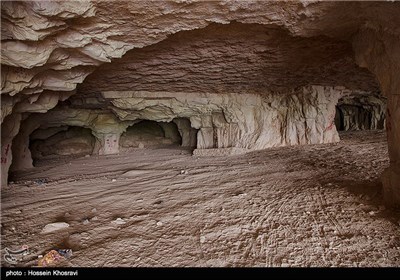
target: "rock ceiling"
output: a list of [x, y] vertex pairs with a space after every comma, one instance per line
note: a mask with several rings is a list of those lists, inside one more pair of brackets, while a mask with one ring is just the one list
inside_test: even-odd
[[[392, 3], [363, 3], [355, 2], [342, 5], [336, 2], [287, 2], [243, 1], [170, 1], [156, 2], [137, 1], [123, 2], [119, 1], [75, 2], [6, 2], [2, 1], [2, 93], [12, 95], [19, 93], [26, 95], [47, 91], [71, 91], [101, 64], [113, 61], [110, 70], [118, 69], [122, 83], [131, 83], [139, 88], [152, 88], [157, 77], [153, 72], [157, 64], [163, 73], [168, 72], [159, 83], [165, 89], [167, 83], [172, 83], [168, 90], [210, 90], [250, 90], [258, 91], [262, 88], [302, 84], [307, 80], [322, 84], [344, 77], [344, 85], [353, 86], [360, 80], [360, 88], [368, 87], [369, 74], [357, 68], [352, 60], [351, 45], [341, 40], [348, 40], [362, 26], [370, 24], [397, 27], [398, 15]], [[114, 73], [105, 73], [104, 79], [114, 85], [118, 83]], [[119, 64], [118, 59], [130, 50], [128, 56]], [[128, 82], [125, 68], [132, 72]], [[99, 74], [99, 70], [91, 78], [92, 82]], [[199, 63], [199, 68], [192, 67], [192, 63]], [[361, 8], [363, 13], [353, 13]], [[226, 59], [228, 63], [224, 65], [220, 62]], [[239, 22], [251, 25], [242, 25], [234, 22]], [[193, 87], [187, 85], [189, 80]], [[141, 76], [149, 74], [145, 79]], [[216, 24], [230, 24], [221, 26]]]
[[263, 93], [313, 84], [317, 85], [342, 86], [351, 89], [359, 89], [369, 91], [378, 90], [378, 86], [373, 75], [366, 70], [358, 67], [355, 62], [351, 46], [348, 42], [334, 40], [324, 36], [308, 38], [293, 37], [283, 30], [257, 24], [230, 23], [225, 25], [221, 24], [212, 24], [202, 29], [191, 31], [183, 31], [166, 39], [159, 43], [143, 48], [131, 50], [122, 58], [101, 66], [79, 87], [79, 92], [84, 94], [112, 90], [137, 90], [166, 92]]

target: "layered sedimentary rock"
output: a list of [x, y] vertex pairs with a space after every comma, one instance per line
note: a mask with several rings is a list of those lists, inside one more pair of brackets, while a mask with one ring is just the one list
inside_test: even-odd
[[166, 122], [172, 121], [176, 118], [185, 118], [190, 119], [191, 127], [199, 130], [197, 137], [197, 148], [201, 149], [234, 147], [253, 150], [286, 145], [326, 143], [334, 142], [339, 140], [334, 122], [335, 108], [338, 99], [349, 91], [343, 88], [333, 88], [316, 86], [297, 89], [290, 94], [283, 95], [231, 94], [219, 94], [148, 92], [137, 91], [127, 92], [112, 91], [102, 93], [104, 98], [111, 101], [110, 108], [122, 121], [143, 119]]
[[38, 129], [42, 129], [59, 128], [63, 129], [67, 126], [75, 126], [89, 129], [96, 139], [94, 150], [94, 154], [110, 154], [118, 152], [119, 148], [119, 137], [132, 122], [119, 122], [115, 115], [110, 112], [98, 110], [68, 109], [58, 108], [48, 112], [47, 114], [32, 114], [21, 123], [21, 128], [19, 133], [12, 143], [19, 148], [12, 151], [15, 158], [15, 170], [19, 169], [30, 168], [33, 166], [31, 152], [29, 148], [30, 139], [30, 135]]
[[[31, 147], [41, 156], [44, 148], [55, 154], [52, 147], [58, 141], [58, 146], [65, 146], [60, 140], [67, 141], [69, 137], [60, 138], [68, 126], [88, 128], [97, 139], [93, 154], [110, 154], [120, 152], [120, 148], [138, 147], [142, 140], [144, 146], [151, 146], [151, 141], [161, 144], [170, 144], [181, 141], [183, 146], [201, 149], [221, 149], [234, 148], [238, 151], [247, 151], [279, 146], [337, 142], [339, 138], [334, 124], [335, 108], [338, 99], [352, 91], [341, 88], [311, 86], [296, 90], [287, 95], [229, 94], [163, 93], [161, 99], [159, 92], [103, 92], [103, 98], [109, 103], [108, 110], [82, 109], [67, 107], [56, 108], [45, 114], [33, 114], [22, 123], [20, 132], [13, 142], [19, 149], [14, 150], [14, 170], [33, 167], [29, 146], [30, 140], [41, 139], [50, 139], [46, 145], [40, 142]], [[149, 127], [144, 127], [136, 131], [131, 131], [140, 120], [152, 120], [159, 130]], [[71, 144], [81, 140], [88, 146], [88, 136], [81, 139], [70, 140]], [[171, 126], [174, 122], [175, 132]], [[152, 136], [153, 140], [147, 138]]]
[[[400, 146], [399, 53], [400, 4], [396, 2], [346, 2], [184, 1], [151, 2], [141, 1], [119, 2], [87, 1], [81, 2], [35, 1], [2, 1], [1, 83], [2, 89], [2, 186], [6, 182], [8, 169], [14, 154], [14, 159], [28, 153], [23, 147], [29, 147], [29, 135], [38, 128], [72, 126], [89, 128], [96, 139], [94, 153], [106, 154], [119, 152], [120, 135], [139, 118], [163, 122], [172, 121], [178, 125], [183, 145], [201, 148], [224, 148], [257, 149], [280, 145], [332, 142], [338, 140], [334, 123], [335, 104], [344, 91], [351, 95], [374, 95], [380, 91], [387, 97], [387, 128], [391, 166], [385, 174], [385, 194], [389, 202], [399, 203]], [[210, 99], [210, 104], [197, 104], [196, 98]], [[29, 166], [31, 156], [27, 156], [22, 166]], [[141, 108], [140, 104], [148, 104], [149, 108]], [[374, 117], [378, 128], [381, 121]], [[14, 150], [12, 145], [24, 145]], [[58, 106], [54, 111], [46, 112]]]
[[86, 94], [109, 90], [122, 91], [131, 89], [148, 91], [224, 93], [263, 93], [273, 92], [284, 94], [291, 89], [307, 85], [339, 85], [351, 89], [373, 91], [379, 89], [374, 77], [370, 72], [357, 66], [352, 55], [351, 45], [346, 41], [334, 40], [324, 36], [308, 38], [294, 37], [282, 29], [256, 24], [247, 24], [231, 23], [229, 24], [212, 24], [200, 30], [187, 31], [174, 35], [157, 44], [128, 52], [123, 58], [101, 66], [78, 87], [78, 92]]
[[365, 22], [377, 22], [382, 25], [396, 26], [397, 12], [393, 8], [396, 4], [379, 4], [378, 12], [375, 5], [367, 3], [352, 3], [345, 5], [334, 3], [284, 2], [270, 2], [266, 5], [264, 1], [255, 2], [241, 1], [186, 1], [150, 2], [143, 1], [123, 2], [116, 1], [111, 3], [86, 1], [82, 3], [74, 2], [65, 3], [56, 1], [48, 2], [21, 2], [2, 2], [2, 39], [7, 40], [2, 46], [2, 58], [5, 65], [3, 91], [12, 94], [23, 91], [27, 93], [40, 92], [44, 89], [70, 91], [91, 72], [93, 67], [120, 57], [128, 50], [155, 44], [180, 31], [204, 28], [211, 23], [227, 24], [233, 21], [275, 26], [285, 29], [297, 36], [312, 37], [326, 34], [333, 37], [349, 38]]

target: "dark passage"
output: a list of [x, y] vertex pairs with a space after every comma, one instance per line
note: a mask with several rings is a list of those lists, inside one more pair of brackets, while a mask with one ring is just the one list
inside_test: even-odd
[[35, 166], [39, 160], [62, 156], [75, 157], [83, 156], [92, 154], [95, 143], [95, 138], [92, 134], [90, 129], [81, 127], [69, 126], [63, 126], [61, 127], [42, 129], [38, 129], [33, 132], [30, 137], [30, 150], [32, 154], [33, 163]]
[[182, 143], [182, 138], [175, 123], [171, 122], [166, 123], [162, 122], [158, 122], [146, 120], [143, 120], [127, 128], [126, 132], [123, 133], [120, 140], [120, 145], [122, 149], [137, 148], [152, 148], [170, 146], [180, 146]]
[[369, 130], [384, 129], [385, 125], [386, 100], [381, 96], [357, 96], [353, 97], [344, 97], [340, 99], [336, 107], [335, 124], [338, 131], [359, 130]]

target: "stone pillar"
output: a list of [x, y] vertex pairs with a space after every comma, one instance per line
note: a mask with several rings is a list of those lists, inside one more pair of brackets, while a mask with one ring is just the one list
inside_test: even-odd
[[103, 114], [97, 114], [95, 120], [91, 125], [92, 133], [95, 136], [96, 140], [95, 146], [93, 150], [93, 154], [106, 155], [119, 153], [119, 144], [120, 138], [123, 132], [126, 131], [127, 127], [133, 124], [133, 122], [122, 122], [113, 114], [105, 113]]
[[215, 141], [217, 136], [215, 135], [213, 126], [212, 121], [212, 115], [205, 115], [200, 117], [200, 129], [198, 133], [197, 134], [197, 149], [206, 149], [215, 148], [216, 146], [216, 141]]
[[216, 141], [215, 145], [216, 144], [217, 148], [225, 148], [232, 147], [232, 141], [230, 124], [226, 122], [225, 118], [223, 114], [224, 113], [213, 113], [212, 115], [212, 119], [214, 130]]
[[389, 157], [390, 159], [390, 166], [382, 173], [382, 178], [385, 203], [391, 206], [400, 206], [400, 75], [400, 45], [397, 37], [379, 28], [363, 27], [354, 38], [353, 47], [355, 51], [357, 63], [362, 67], [366, 67], [375, 74], [379, 81], [382, 93], [387, 97], [386, 131], [387, 131]]
[[29, 115], [25, 120], [21, 122], [20, 131], [16, 136], [13, 141], [13, 162], [10, 168], [11, 171], [23, 170], [24, 169], [33, 168], [33, 162], [31, 152], [29, 148], [30, 142], [30, 136], [34, 131], [40, 127], [40, 120], [34, 115]]
[[197, 135], [197, 149], [208, 149], [213, 148], [215, 147], [214, 142], [214, 130], [211, 126], [211, 128], [204, 128], [204, 127], [200, 129]]
[[24, 131], [21, 131], [15, 138], [13, 141], [13, 147], [14, 145], [13, 154], [13, 162], [10, 170], [13, 171], [26, 169], [31, 168], [33, 168], [33, 162], [31, 152], [29, 148], [29, 134], [24, 133]]
[[189, 147], [193, 148], [197, 146], [197, 130], [191, 127], [191, 123], [190, 123], [189, 119], [181, 118], [177, 118], [172, 121], [177, 125], [177, 127], [182, 139], [182, 143], [181, 146], [184, 147]]
[[94, 154], [105, 155], [114, 154], [118, 154], [119, 152], [119, 142], [121, 134], [122, 133], [101, 133], [93, 132], [93, 134], [96, 138], [96, 143], [93, 152]]
[[15, 114], [15, 113], [6, 117], [3, 122], [1, 126], [1, 186], [3, 187], [7, 186], [8, 178], [8, 174], [9, 168], [12, 162], [12, 142], [13, 138], [17, 135], [20, 127], [21, 119], [21, 114]]

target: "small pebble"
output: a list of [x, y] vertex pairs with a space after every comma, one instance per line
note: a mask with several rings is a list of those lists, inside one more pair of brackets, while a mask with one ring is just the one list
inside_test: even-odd
[[117, 218], [117, 219], [111, 222], [112, 223], [119, 225], [125, 224], [126, 222], [121, 218]]
[[157, 226], [162, 226], [163, 224], [160, 220], [158, 223], [157, 221]]
[[374, 211], [370, 211], [369, 214], [370, 216], [374, 216], [376, 213]]
[[55, 222], [57, 223], [52, 223], [48, 224], [42, 229], [41, 233], [43, 234], [50, 233], [56, 231], [65, 229], [69, 227], [70, 225], [68, 223], [62, 222]]

